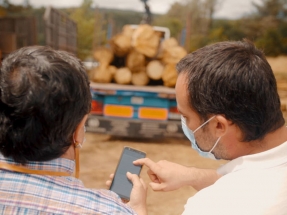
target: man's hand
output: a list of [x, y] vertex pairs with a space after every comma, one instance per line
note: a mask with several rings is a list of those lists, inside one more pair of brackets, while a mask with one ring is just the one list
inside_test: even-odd
[[[122, 200], [123, 202], [128, 204], [132, 209], [137, 212], [137, 214], [141, 215], [145, 215], [147, 214], [146, 203], [147, 188], [146, 185], [143, 180], [136, 175], [137, 174], [132, 174], [128, 172], [127, 174], [127, 178], [132, 182], [133, 186], [130, 197], [130, 201], [127, 203], [127, 201], [126, 200]], [[106, 183], [107, 186], [110, 187], [113, 179], [114, 178], [114, 174], [111, 174], [110, 176], [110, 180], [107, 180]]]
[[131, 193], [130, 200], [127, 204], [140, 215], [146, 215], [147, 213], [146, 202], [147, 192], [147, 188], [145, 182], [135, 174], [132, 174], [128, 172], [127, 175], [128, 179], [132, 182], [133, 186]]
[[220, 177], [215, 170], [211, 169], [200, 169], [192, 167], [188, 167], [184, 166], [164, 160], [160, 161], [156, 163], [148, 158], [144, 158], [132, 162], [136, 165], [146, 165], [149, 169], [147, 172], [151, 180], [150, 184], [151, 188], [155, 191], [170, 191], [175, 190], [187, 185], [191, 186], [197, 190], [202, 189], [214, 183]]
[[140, 159], [133, 162], [135, 165], [146, 165], [149, 169], [147, 172], [152, 182], [150, 184], [151, 188], [155, 191], [170, 191], [178, 189], [183, 186], [188, 185], [189, 185], [190, 181], [190, 168], [174, 163], [164, 160], [160, 161], [156, 163], [151, 160], [148, 158], [142, 158], [144, 159]]
[[114, 176], [113, 172], [111, 175], [110, 173], [109, 180], [105, 181], [107, 182], [105, 183], [108, 188], [109, 189], [111, 185], [112, 181], [114, 177]]

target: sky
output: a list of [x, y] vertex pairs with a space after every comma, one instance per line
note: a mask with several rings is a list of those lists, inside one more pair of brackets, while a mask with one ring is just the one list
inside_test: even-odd
[[[215, 18], [221, 18], [236, 19], [241, 17], [245, 14], [252, 13], [253, 9], [251, 2], [261, 2], [261, 0], [220, 0], [223, 1], [220, 6], [217, 10], [214, 15]], [[140, 0], [93, 0], [95, 5], [106, 8], [129, 9], [140, 11], [144, 11], [144, 6]], [[83, 0], [29, 0], [32, 5], [36, 7], [45, 6], [62, 7], [79, 6]], [[182, 0], [149, 0], [148, 3], [152, 12], [155, 13], [166, 13], [170, 7], [171, 4], [177, 1], [184, 1]], [[25, 0], [10, 0], [11, 3], [16, 4], [22, 4]]]

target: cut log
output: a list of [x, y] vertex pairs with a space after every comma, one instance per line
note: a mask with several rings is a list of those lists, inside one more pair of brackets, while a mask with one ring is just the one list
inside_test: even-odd
[[149, 77], [147, 75], [144, 68], [143, 70], [142, 68], [142, 70], [136, 73], [133, 73], [132, 76], [132, 81], [131, 81], [133, 85], [142, 86], [143, 86], [147, 85], [149, 81]]
[[127, 36], [131, 38], [132, 38], [133, 32], [134, 34], [134, 30], [130, 25], [126, 25], [124, 26], [123, 26], [122, 30], [122, 34]]
[[106, 64], [102, 64], [96, 68], [92, 71], [92, 79], [94, 82], [105, 83], [110, 83], [115, 72], [116, 68], [114, 66], [104, 65]]
[[163, 80], [165, 86], [170, 87], [174, 87], [176, 83], [177, 77], [178, 76], [176, 68], [176, 64], [167, 64], [164, 69], [162, 76], [162, 80]]
[[134, 50], [132, 50], [127, 56], [126, 61], [126, 65], [131, 71], [132, 73], [137, 72], [141, 70], [145, 67], [145, 56], [142, 54]]
[[163, 72], [164, 68], [164, 67], [161, 62], [157, 60], [152, 60], [154, 61], [149, 62], [147, 66], [146, 72], [149, 78], [155, 80], [160, 80], [162, 77]]
[[139, 25], [135, 30], [132, 37], [132, 45], [138, 52], [143, 54], [146, 56], [151, 58], [156, 56], [158, 50], [160, 39], [159, 35], [155, 33], [155, 32], [151, 26], [149, 25]]
[[165, 40], [161, 43], [161, 47], [164, 51], [170, 49], [168, 48], [179, 46], [178, 41], [173, 37], [170, 38]]
[[161, 42], [159, 52], [157, 57], [159, 58], [163, 58], [163, 55], [165, 51], [173, 47], [175, 47], [179, 46], [179, 45], [176, 39], [172, 37], [170, 38], [169, 38]]
[[182, 47], [178, 46], [173, 46], [175, 47], [170, 47], [163, 52], [162, 57], [162, 62], [164, 62], [166, 64], [174, 64], [178, 63], [181, 59], [187, 55], [187, 54], [186, 50]]
[[124, 56], [130, 51], [131, 47], [131, 36], [129, 36], [122, 34], [117, 34], [111, 39], [110, 44], [115, 55], [120, 56], [118, 57], [122, 57]]
[[132, 74], [130, 70], [128, 68], [124, 67], [125, 68], [121, 68], [117, 70], [114, 76], [114, 79], [116, 83], [121, 84], [128, 84], [130, 83], [132, 78]]
[[93, 55], [96, 60], [100, 62], [100, 64], [104, 65], [108, 65], [112, 62], [113, 58], [113, 53], [111, 49], [104, 47], [100, 47], [98, 48], [94, 51]]
[[115, 66], [109, 65], [108, 68], [109, 72], [112, 74], [113, 78], [115, 74], [117, 70], [117, 68]]
[[132, 28], [130, 25], [126, 25], [122, 28], [122, 32], [113, 37], [110, 42], [111, 48], [102, 47], [95, 50], [94, 54], [94, 58], [100, 62], [100, 66], [90, 73], [90, 79], [97, 82], [107, 83], [113, 80], [119, 84], [132, 84], [140, 86], [149, 84], [152, 85], [163, 85], [171, 87], [174, 87], [177, 77], [177, 72], [175, 68], [175, 64], [184, 57], [187, 53], [183, 47], [180, 47], [176, 39], [172, 38], [165, 40], [160, 44], [160, 40], [164, 35], [160, 32], [155, 31], [150, 25], [143, 24], [145, 25], [140, 25], [136, 28]]

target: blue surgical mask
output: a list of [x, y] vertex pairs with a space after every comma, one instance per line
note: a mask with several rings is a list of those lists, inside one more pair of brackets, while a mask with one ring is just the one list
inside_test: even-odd
[[193, 131], [191, 130], [187, 127], [185, 118], [182, 116], [181, 115], [181, 119], [182, 127], [183, 131], [186, 137], [190, 140], [192, 148], [196, 150], [199, 154], [200, 156], [212, 159], [216, 159], [214, 155], [211, 153], [214, 149], [218, 143], [220, 139], [220, 136], [210, 151], [206, 152], [202, 151], [198, 146], [196, 143], [195, 136], [194, 138], [194, 133], [204, 126], [205, 125], [215, 117], [216, 116], [214, 116], [205, 122], [203, 124]]

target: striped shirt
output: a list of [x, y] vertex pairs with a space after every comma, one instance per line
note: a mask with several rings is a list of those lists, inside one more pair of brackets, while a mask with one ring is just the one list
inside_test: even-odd
[[[81, 181], [71, 176], [67, 177], [25, 174], [0, 169], [0, 214], [7, 214], [11, 215], [16, 214], [38, 215], [47, 214], [114, 214], [120, 215], [123, 214], [135, 214], [135, 212], [127, 205], [122, 202], [118, 195], [108, 190], [100, 189], [98, 190], [85, 188]], [[68, 172], [72, 175], [74, 168], [74, 161], [62, 158], [60, 158], [46, 162], [29, 162], [26, 167], [32, 169], [52, 171], [61, 171]], [[19, 165], [9, 158], [5, 158], [0, 153], [0, 161], [15, 165]]]

